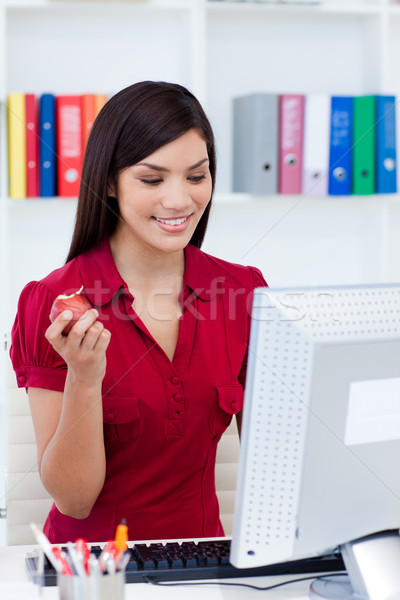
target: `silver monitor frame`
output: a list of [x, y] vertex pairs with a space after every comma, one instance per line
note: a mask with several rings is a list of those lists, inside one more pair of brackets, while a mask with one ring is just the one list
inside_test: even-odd
[[321, 554], [374, 533], [399, 529], [400, 520], [400, 285], [394, 284], [279, 289], [258, 288], [254, 294], [237, 489], [230, 562], [239, 568], [278, 563]]

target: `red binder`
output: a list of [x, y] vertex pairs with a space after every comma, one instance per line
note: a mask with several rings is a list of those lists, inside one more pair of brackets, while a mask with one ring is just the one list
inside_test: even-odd
[[58, 195], [62, 197], [71, 197], [78, 196], [79, 191], [82, 162], [82, 127], [81, 123], [82, 113], [82, 109], [81, 96], [58, 96], [56, 99], [56, 118], [57, 140], [57, 155]]
[[300, 194], [302, 190], [302, 172], [303, 150], [304, 126], [304, 95], [296, 94], [284, 94], [280, 96], [280, 117], [279, 140], [279, 179], [278, 192], [284, 194]]
[[37, 99], [34, 94], [25, 94], [26, 112], [26, 153], [27, 193], [27, 197], [39, 197], [39, 155], [38, 132], [38, 110]]

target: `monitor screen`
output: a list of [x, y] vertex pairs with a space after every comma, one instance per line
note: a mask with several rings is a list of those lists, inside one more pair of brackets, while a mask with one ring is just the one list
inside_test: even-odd
[[400, 284], [293, 289], [258, 288], [254, 294], [237, 490], [230, 562], [239, 568], [277, 563], [330, 552], [337, 547], [375, 533], [397, 530], [400, 526]]

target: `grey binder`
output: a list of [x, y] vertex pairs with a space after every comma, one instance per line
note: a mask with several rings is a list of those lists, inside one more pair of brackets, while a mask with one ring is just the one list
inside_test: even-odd
[[256, 194], [276, 194], [278, 190], [278, 142], [279, 120], [279, 94], [256, 93], [234, 98], [233, 103], [233, 191]]

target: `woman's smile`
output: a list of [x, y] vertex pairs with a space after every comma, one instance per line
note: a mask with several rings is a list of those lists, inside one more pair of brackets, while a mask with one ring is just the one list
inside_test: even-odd
[[153, 217], [162, 230], [174, 233], [178, 233], [186, 230], [189, 225], [191, 215], [175, 218], [169, 218]]

